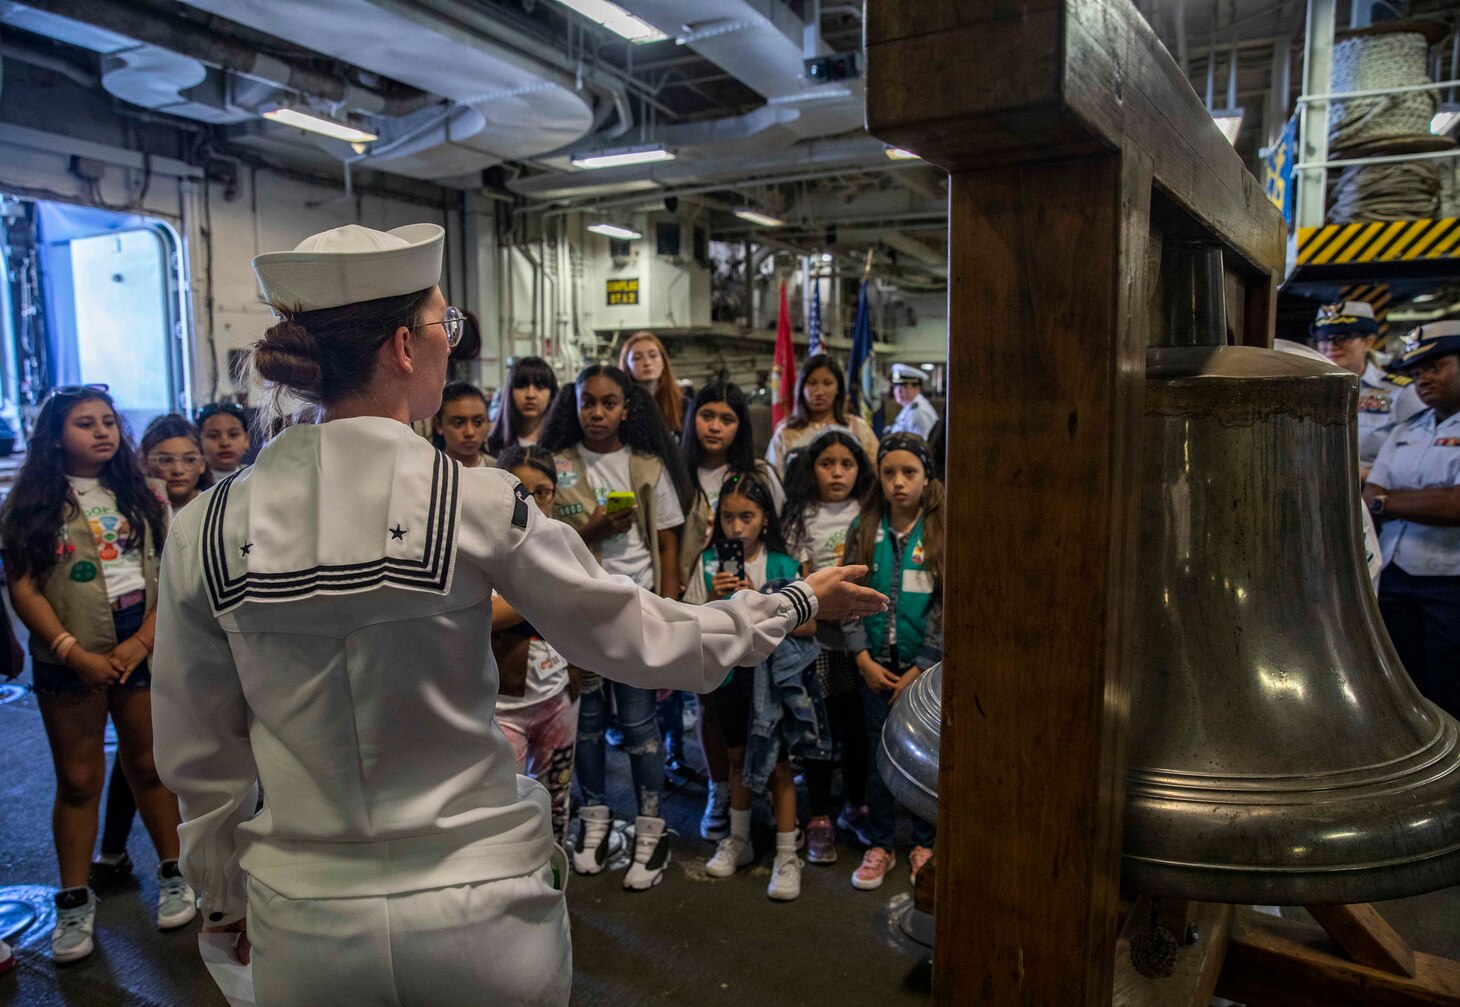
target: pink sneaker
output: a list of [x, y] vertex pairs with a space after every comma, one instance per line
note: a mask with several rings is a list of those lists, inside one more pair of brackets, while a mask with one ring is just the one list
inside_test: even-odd
[[806, 830], [808, 847], [807, 852], [807, 860], [814, 864], [830, 864], [836, 862], [838, 855], [835, 844], [835, 830], [829, 817], [823, 816], [809, 820]]
[[910, 853], [908, 859], [910, 867], [911, 878], [915, 881], [919, 871], [932, 859], [934, 851], [930, 848], [919, 846], [915, 846]]
[[896, 861], [895, 853], [879, 847], [872, 847], [865, 853], [861, 863], [852, 876], [852, 885], [859, 890], [875, 890], [881, 886], [887, 873], [894, 868]]

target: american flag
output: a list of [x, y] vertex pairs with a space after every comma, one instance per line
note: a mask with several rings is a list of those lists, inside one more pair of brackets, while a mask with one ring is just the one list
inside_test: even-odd
[[813, 355], [823, 352], [821, 332], [821, 314], [819, 292], [819, 278], [813, 277], [812, 282], [812, 293], [808, 327], [809, 342], [808, 355]]

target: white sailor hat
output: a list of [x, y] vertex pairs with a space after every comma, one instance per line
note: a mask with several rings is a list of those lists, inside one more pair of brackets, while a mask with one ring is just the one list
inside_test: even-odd
[[317, 233], [301, 241], [294, 250], [259, 254], [253, 258], [254, 269], [265, 301], [298, 311], [310, 311], [414, 293], [434, 286], [440, 280], [445, 231], [439, 224], [419, 223], [382, 231], [352, 224]]
[[1416, 367], [1427, 359], [1443, 356], [1447, 354], [1460, 354], [1460, 321], [1441, 321], [1425, 324], [1415, 329], [1406, 340], [1407, 349], [1400, 357], [1392, 362], [1391, 369], [1403, 371]]
[[1320, 308], [1309, 330], [1311, 336], [1317, 339], [1336, 337], [1377, 334], [1379, 326], [1371, 304], [1363, 301], [1343, 301], [1325, 305]]
[[895, 384], [910, 383], [924, 383], [926, 376], [918, 367], [901, 363], [893, 363], [892, 368], [891, 382]]

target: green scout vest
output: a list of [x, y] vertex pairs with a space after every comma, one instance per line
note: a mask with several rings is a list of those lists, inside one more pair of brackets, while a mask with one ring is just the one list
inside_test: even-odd
[[[931, 569], [925, 565], [923, 542], [924, 520], [921, 516], [903, 544], [901, 580], [895, 615], [896, 643], [896, 660], [898, 669], [905, 669], [913, 663], [921, 651], [934, 595], [934, 583]], [[891, 528], [885, 516], [876, 535], [868, 586], [891, 597], [894, 562]], [[863, 617], [863, 621], [871, 652], [879, 658], [888, 655], [888, 613], [877, 613]], [[849, 541], [855, 536], [855, 527], [849, 534]]]
[[[554, 506], [554, 517], [577, 529], [582, 528], [600, 503], [590, 485], [585, 463], [577, 445], [555, 453], [558, 464], [558, 482]], [[630, 482], [637, 502], [636, 523], [650, 552], [656, 592], [662, 589], [661, 565], [655, 509], [655, 489], [663, 471], [663, 464], [657, 457], [630, 451], [629, 460]], [[596, 559], [602, 560], [601, 540], [590, 548]]]
[[[92, 528], [74, 491], [68, 487], [66, 512], [69, 516], [58, 544], [69, 543], [75, 551], [63, 556], [38, 580], [38, 586], [66, 631], [76, 636], [79, 645], [92, 653], [106, 653], [117, 645], [115, 627], [100, 558]], [[150, 525], [143, 520], [142, 564], [145, 583], [146, 611], [156, 606], [158, 581], [158, 553]], [[53, 664], [62, 663], [49, 645], [32, 634], [29, 649], [36, 660]]]
[[[767, 550], [766, 582], [782, 579], [797, 580], [801, 577], [799, 564], [791, 557], [783, 553]], [[719, 569], [719, 561], [716, 549], [712, 547], [705, 550], [701, 555], [701, 563], [705, 585], [708, 592], [713, 592], [713, 578]]]

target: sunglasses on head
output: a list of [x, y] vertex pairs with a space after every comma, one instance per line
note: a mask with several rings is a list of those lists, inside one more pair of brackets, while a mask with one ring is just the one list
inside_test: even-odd
[[224, 414], [233, 416], [246, 424], [246, 415], [242, 406], [231, 402], [217, 402], [204, 405], [197, 412], [196, 422], [201, 426], [205, 421], [215, 415]]
[[102, 383], [91, 383], [87, 384], [56, 386], [48, 392], [48, 398], [71, 397], [93, 394], [106, 394], [109, 390], [109, 385]]

